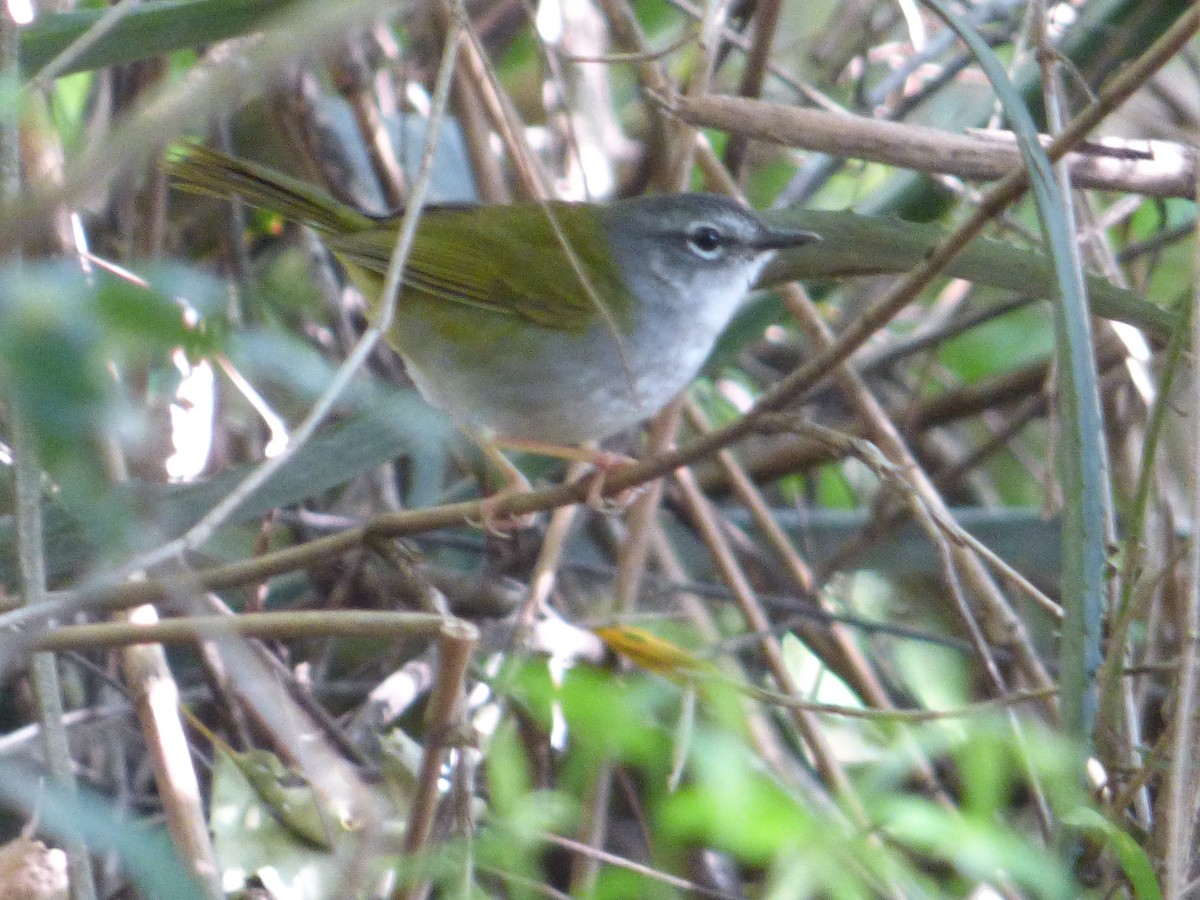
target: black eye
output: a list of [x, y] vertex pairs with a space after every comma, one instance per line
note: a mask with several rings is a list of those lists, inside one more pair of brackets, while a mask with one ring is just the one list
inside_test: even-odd
[[723, 244], [723, 238], [721, 232], [710, 224], [695, 225], [689, 232], [687, 240], [690, 248], [703, 258], [710, 259], [715, 257]]

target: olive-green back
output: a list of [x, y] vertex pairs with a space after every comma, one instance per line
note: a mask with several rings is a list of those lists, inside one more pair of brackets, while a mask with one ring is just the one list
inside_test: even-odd
[[[403, 276], [404, 295], [446, 305], [442, 317], [451, 317], [454, 305], [518, 318], [549, 328], [580, 333], [599, 320], [619, 329], [627, 325], [631, 304], [620, 273], [611, 256], [602, 218], [596, 206], [554, 202], [485, 206], [428, 206], [423, 212]], [[307, 183], [271, 169], [198, 146], [188, 146], [167, 161], [167, 172], [179, 188], [220, 197], [237, 196], [252, 205], [317, 229], [371, 303], [377, 302], [398, 234], [400, 218], [375, 219], [357, 211]], [[588, 273], [586, 289], [580, 271]], [[570, 246], [575, 265], [563, 245]]]

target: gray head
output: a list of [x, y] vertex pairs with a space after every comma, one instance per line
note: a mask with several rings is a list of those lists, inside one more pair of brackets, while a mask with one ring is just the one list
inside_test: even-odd
[[634, 291], [654, 292], [666, 303], [711, 302], [714, 296], [733, 295], [730, 312], [741, 300], [776, 250], [800, 246], [820, 240], [819, 236], [808, 231], [771, 229], [752, 212], [727, 198], [713, 194], [689, 193], [646, 197], [616, 202], [608, 206], [607, 231], [617, 259]]

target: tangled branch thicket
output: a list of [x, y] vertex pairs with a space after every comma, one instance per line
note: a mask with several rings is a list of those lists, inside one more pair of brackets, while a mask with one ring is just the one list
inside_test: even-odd
[[[0, 68], [14, 102], [0, 105], [5, 273], [0, 282], [1, 599], [0, 799], [7, 814], [0, 883], [39, 882], [27, 897], [713, 896], [722, 897], [1184, 896], [1194, 880], [1200, 559], [1190, 529], [1200, 503], [1191, 322], [1200, 10], [1184, 2], [758, 2], [697, 7], [685, 0], [501, 0], [319, 3], [285, 0], [156, 0], [46, 15], [0, 29]], [[373, 216], [420, 204], [607, 199], [699, 189], [747, 199], [771, 225], [817, 230], [823, 244], [778, 256], [684, 398], [602, 449], [631, 460], [598, 473], [534, 454], [513, 455], [534, 490], [496, 495], [492, 469], [414, 390], [400, 359], [373, 331], [367, 301], [313, 232], [221, 198], [172, 191], [163, 159], [187, 141], [290, 171]]]

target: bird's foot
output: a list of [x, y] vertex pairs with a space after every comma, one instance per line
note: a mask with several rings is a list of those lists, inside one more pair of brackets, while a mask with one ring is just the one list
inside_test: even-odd
[[593, 470], [588, 476], [590, 480], [586, 501], [588, 506], [598, 512], [606, 514], [615, 514], [625, 511], [644, 490], [644, 485], [625, 489], [612, 496], [605, 496], [604, 489], [609, 475], [622, 467], [635, 464], [638, 460], [625, 455], [603, 451], [596, 451], [591, 459]]

